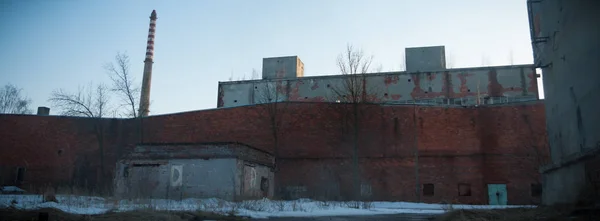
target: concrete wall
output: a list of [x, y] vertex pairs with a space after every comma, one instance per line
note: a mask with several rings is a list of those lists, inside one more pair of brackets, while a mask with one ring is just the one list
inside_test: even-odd
[[225, 159], [180, 159], [158, 160], [125, 160], [118, 163], [115, 179], [115, 196], [122, 198], [130, 198], [134, 199], [141, 198], [182, 199], [189, 198], [207, 198], [214, 197], [229, 200], [256, 199], [273, 196], [274, 174], [269, 167], [233, 158]]
[[552, 164], [542, 169], [544, 173], [544, 202], [548, 204], [561, 203], [571, 203], [576, 201], [586, 185], [595, 180], [593, 185], [600, 186], [597, 180], [600, 179], [600, 167], [584, 163], [596, 158], [590, 156], [600, 153], [600, 115], [598, 111], [600, 107], [600, 73], [598, 75], [600, 54], [600, 26], [596, 23], [599, 19], [600, 2], [593, 0], [577, 0], [571, 1], [545, 0], [528, 3], [535, 62], [536, 66], [542, 67], [549, 142], [551, 148]]
[[303, 77], [304, 73], [304, 65], [298, 56], [286, 56], [288, 57], [283, 57], [263, 58], [262, 79], [275, 79], [290, 78]]
[[236, 159], [170, 159], [172, 160], [154, 161], [133, 160], [121, 162], [118, 166], [116, 177], [116, 195], [120, 197], [129, 198], [152, 198], [175, 199], [215, 197], [234, 201], [234, 197], [240, 193], [236, 185], [239, 181]]
[[[518, 66], [508, 66], [477, 68], [449, 69], [444, 71], [415, 73], [399, 72], [389, 73], [367, 74], [364, 83], [369, 101], [388, 103], [428, 99], [438, 99], [445, 103], [449, 102], [459, 104], [474, 104], [488, 96], [495, 97], [508, 97], [512, 99], [537, 99], [537, 78], [532, 65], [520, 65]], [[288, 101], [317, 102], [344, 100], [334, 93], [334, 89], [344, 88], [342, 76], [320, 76], [278, 80], [260, 80], [225, 82], [219, 82], [218, 107], [231, 107], [267, 103], [271, 100]]]
[[446, 69], [445, 48], [444, 46], [433, 46], [431, 47], [426, 47], [406, 48], [405, 51], [406, 71], [411, 72], [416, 72], [437, 71]]
[[241, 160], [238, 160], [238, 170], [240, 174], [240, 197], [237, 198], [238, 200], [253, 199], [269, 198], [274, 196], [274, 185], [275, 179], [273, 169], [263, 165], [256, 164]]

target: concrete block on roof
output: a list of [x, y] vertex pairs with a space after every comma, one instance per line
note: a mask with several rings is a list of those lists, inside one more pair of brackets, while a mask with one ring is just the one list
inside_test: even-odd
[[304, 76], [304, 65], [298, 56], [287, 56], [285, 57], [279, 57], [263, 58], [262, 79], [284, 79], [295, 78]]
[[437, 71], [446, 69], [445, 46], [432, 46], [428, 47], [421, 47], [405, 48], [405, 52], [406, 72], [420, 72]]

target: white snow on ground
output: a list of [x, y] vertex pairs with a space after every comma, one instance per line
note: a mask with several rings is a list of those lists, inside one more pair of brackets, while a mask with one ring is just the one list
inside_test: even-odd
[[[43, 197], [39, 195], [0, 195], [0, 208], [12, 207], [26, 210], [44, 208], [53, 208], [75, 214], [100, 214], [112, 211], [119, 212], [145, 209], [163, 211], [207, 211], [225, 214], [235, 214], [239, 216], [248, 216], [253, 218], [286, 217], [329, 216], [371, 215], [409, 213], [419, 213], [436, 214], [443, 213], [449, 209], [449, 205], [401, 202], [326, 202], [303, 199], [291, 201], [278, 201], [265, 199], [239, 202], [235, 203], [214, 198], [202, 199], [166, 200], [162, 199], [130, 200], [116, 200], [99, 197], [64, 195], [57, 195], [56, 197], [59, 203], [51, 202], [43, 202]], [[532, 206], [500, 206], [478, 205], [452, 205], [452, 209], [495, 209], [525, 207], [534, 207]]]

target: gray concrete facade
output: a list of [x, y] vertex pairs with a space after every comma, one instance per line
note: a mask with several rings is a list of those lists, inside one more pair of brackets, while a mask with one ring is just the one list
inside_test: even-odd
[[528, 7], [535, 66], [542, 69], [545, 98], [548, 138], [552, 163], [542, 168], [544, 189], [543, 204], [573, 203], [579, 201], [581, 195], [599, 194], [600, 188], [600, 159], [599, 155], [600, 151], [600, 90], [600, 40], [600, 26], [598, 22], [600, 18], [600, 1], [594, 0], [577, 0], [567, 1], [553, 0], [533, 1], [529, 0]]
[[304, 65], [298, 56], [289, 56], [285, 57], [281, 57], [263, 58], [262, 75], [262, 79], [274, 79], [295, 78], [304, 76]]
[[[369, 101], [377, 103], [406, 103], [417, 100], [434, 100], [434, 103], [467, 105], [484, 104], [488, 98], [501, 98], [505, 100], [522, 101], [538, 99], [537, 77], [533, 65], [516, 65], [514, 66], [505, 66], [470, 68], [450, 69], [425, 72], [394, 72], [366, 74], [363, 79]], [[334, 102], [341, 99], [333, 88], [343, 88], [344, 76], [340, 75], [327, 76], [258, 80], [219, 82], [218, 107], [232, 107], [281, 101]]]
[[423, 47], [405, 48], [405, 55], [406, 71], [411, 72], [418, 72], [435, 71], [442, 70], [446, 69], [445, 46], [432, 46], [430, 47]]
[[114, 181], [115, 185], [115, 195], [120, 198], [138, 199], [143, 198], [175, 199], [179, 200], [187, 198], [207, 198], [214, 197], [229, 200], [254, 199], [273, 196], [274, 175], [272, 171], [273, 165], [273, 158], [269, 154], [238, 144], [194, 144], [164, 144], [139, 146], [126, 157], [118, 162]]

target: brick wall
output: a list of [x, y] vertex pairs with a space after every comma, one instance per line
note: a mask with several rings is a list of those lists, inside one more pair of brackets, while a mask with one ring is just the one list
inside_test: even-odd
[[[84, 182], [108, 185], [101, 177], [112, 177], [116, 160], [138, 143], [170, 143], [241, 142], [278, 155], [276, 177], [277, 194], [282, 197], [322, 197], [342, 199], [357, 197], [353, 184], [354, 170], [352, 157], [354, 148], [358, 147], [362, 198], [376, 200], [398, 200], [434, 202], [455, 201], [466, 203], [487, 203], [486, 185], [490, 183], [507, 183], [509, 204], [528, 204], [539, 199], [530, 195], [530, 185], [539, 181], [536, 168], [547, 152], [544, 107], [541, 101], [518, 105], [490, 106], [475, 108], [458, 108], [364, 105], [358, 108], [358, 137], [354, 133], [355, 120], [351, 106], [322, 103], [292, 103], [279, 106], [276, 112], [268, 111], [268, 105], [218, 109], [154, 116], [140, 120], [102, 120], [104, 135], [103, 146], [104, 176], [100, 176], [100, 150], [93, 120], [82, 118], [0, 115], [0, 166], [5, 183], [10, 183], [15, 174], [8, 174], [18, 166], [28, 167], [24, 183], [37, 187], [43, 184], [68, 184]], [[458, 184], [470, 184], [471, 196], [458, 196]], [[422, 184], [434, 184], [434, 196], [422, 196]], [[415, 151], [418, 147], [418, 170], [416, 170]], [[272, 130], [274, 119], [279, 123], [276, 131]], [[279, 141], [274, 143], [274, 131]], [[356, 138], [358, 145], [353, 145]]]

